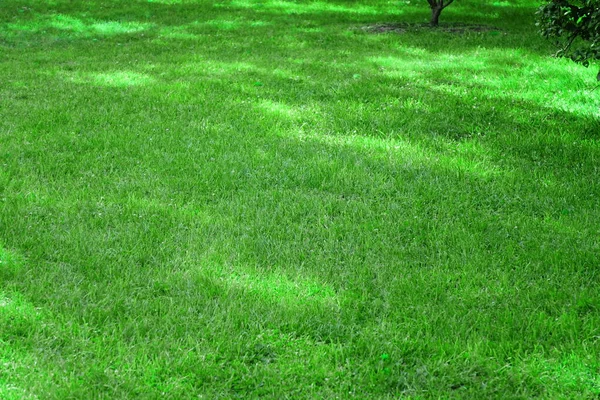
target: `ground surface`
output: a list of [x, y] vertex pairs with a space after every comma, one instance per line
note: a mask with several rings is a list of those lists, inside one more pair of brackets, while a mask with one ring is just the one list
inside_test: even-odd
[[[535, 33], [533, 3], [460, 1], [443, 12], [441, 29], [406, 29], [400, 34], [375, 32], [364, 27], [426, 24], [429, 10], [416, 2], [202, 1], [73, 1], [2, 0], [0, 8], [0, 399], [238, 398], [309, 399], [322, 398], [596, 398], [600, 392], [600, 181], [600, 90], [594, 90], [595, 72], [549, 56], [554, 50]], [[494, 28], [452, 30], [458, 26]]]

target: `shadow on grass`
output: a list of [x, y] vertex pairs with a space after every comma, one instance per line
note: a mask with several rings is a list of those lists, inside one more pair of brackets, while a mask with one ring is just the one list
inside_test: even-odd
[[[560, 103], [538, 100], [545, 89], [524, 85], [522, 91], [508, 91], [497, 83], [518, 74], [477, 80], [477, 75], [501, 74], [503, 65], [528, 66], [518, 55], [490, 51], [480, 63], [474, 50], [462, 70], [452, 65], [466, 60], [423, 46], [389, 45], [397, 39], [354, 34], [327, 37], [318, 32], [270, 40], [251, 37], [233, 44], [216, 39], [199, 54], [178, 54], [188, 41], [166, 39], [161, 43], [135, 41], [127, 50], [75, 58], [46, 70], [32, 72], [38, 82], [15, 90], [1, 149], [10, 186], [2, 187], [1, 237], [28, 256], [29, 264], [11, 278], [13, 287], [64, 321], [73, 321], [48, 348], [64, 355], [73, 382], [92, 382], [78, 388], [83, 396], [100, 387], [108, 393], [179, 393], [220, 384], [239, 396], [281, 383], [287, 374], [297, 379], [287, 385], [336, 389], [337, 382], [349, 382], [371, 393], [416, 393], [428, 389], [519, 391], [523, 378], [530, 380], [528, 395], [540, 395], [545, 384], [543, 364], [554, 364], [549, 373], [561, 386], [566, 375], [560, 365], [571, 350], [576, 364], [585, 356], [580, 339], [591, 341], [596, 332], [598, 250], [592, 221], [597, 215], [597, 138], [589, 106], [564, 112]], [[88, 329], [92, 338], [82, 334], [69, 343], [70, 329]], [[359, 39], [366, 49], [347, 51]], [[84, 366], [97, 364], [97, 357], [106, 361], [90, 372]], [[509, 372], [487, 389], [500, 370]], [[579, 368], [585, 381], [593, 368]], [[115, 44], [109, 41], [97, 45], [105, 51]], [[90, 37], [101, 36], [87, 24]], [[472, 43], [456, 47], [464, 52]]]
[[[467, 237], [477, 237], [484, 259], [486, 245], [494, 249], [495, 236], [483, 227], [470, 226], [467, 221], [482, 219], [496, 227], [498, 243], [502, 243], [501, 236], [511, 237], [513, 221], [497, 220], [495, 214], [523, 219], [547, 232], [547, 239], [566, 236], [568, 229], [557, 231], [563, 211], [570, 213], [568, 201], [560, 198], [560, 190], [572, 176], [555, 175], [556, 171], [580, 168], [582, 179], [580, 183], [571, 182], [571, 193], [578, 197], [582, 213], [592, 211], [596, 201], [588, 196], [596, 190], [585, 178], [594, 174], [595, 168], [590, 161], [597, 157], [597, 150], [584, 144], [574, 150], [569, 143], [551, 133], [567, 120], [571, 124], [584, 124], [580, 118], [555, 112], [558, 123], [549, 119], [546, 111], [527, 104], [529, 118], [536, 118], [535, 130], [499, 114], [490, 121], [491, 104], [500, 107], [502, 102], [496, 99], [471, 114], [473, 121], [486, 121], [488, 125], [474, 136], [501, 135], [493, 126], [514, 126], [515, 130], [528, 129], [527, 138], [512, 137], [512, 141], [485, 142], [462, 133], [448, 135], [447, 127], [461, 125], [450, 115], [436, 127], [431, 116], [422, 126], [423, 108], [398, 108], [398, 119], [378, 126], [377, 115], [370, 114], [368, 121], [355, 111], [345, 118], [347, 111], [359, 108], [360, 100], [343, 103], [332, 120], [323, 119], [319, 109], [304, 111], [298, 106], [273, 100], [265, 102], [264, 91], [260, 101], [245, 104], [225, 100], [213, 107], [229, 110], [223, 121], [198, 126], [188, 125], [175, 137], [158, 132], [152, 143], [146, 143], [146, 137], [126, 137], [130, 144], [128, 149], [113, 148], [102, 157], [119, 157], [122, 163], [107, 176], [130, 176], [120, 180], [119, 187], [105, 182], [117, 195], [146, 196], [147, 186], [142, 177], [149, 176], [161, 188], [160, 182], [172, 182], [155, 194], [162, 203], [171, 195], [177, 205], [187, 198], [217, 208], [217, 214], [235, 212], [224, 219], [241, 243], [250, 235], [244, 257], [233, 264], [268, 266], [272, 257], [308, 255], [316, 245], [320, 255], [341, 254], [332, 260], [308, 257], [313, 269], [322, 263], [333, 267], [316, 279], [353, 282], [354, 276], [339, 280], [345, 272], [347, 263], [377, 265], [394, 258], [393, 247], [386, 249], [376, 244], [375, 259], [345, 258], [361, 250], [361, 224], [346, 224], [336, 238], [328, 227], [337, 220], [352, 219], [347, 202], [365, 213], [365, 225], [371, 217], [390, 234], [383, 243], [408, 243], [418, 265], [423, 265], [441, 243], [445, 253], [450, 247], [436, 237], [428, 223], [435, 216], [437, 229], [445, 224], [446, 240], [452, 240], [452, 232], [470, 232]], [[90, 168], [86, 157], [66, 157], [50, 168], [60, 176], [84, 174]], [[180, 109], [181, 100], [166, 101], [155, 98], [148, 101], [161, 104], [158, 119]], [[279, 239], [269, 243], [270, 228], [298, 220], [292, 233], [279, 232]], [[277, 201], [287, 204], [291, 201], [276, 196], [305, 197], [305, 205], [296, 205], [293, 213], [278, 208]], [[436, 93], [435, 101], [470, 107], [460, 96]], [[417, 221], [410, 221], [404, 236], [396, 237], [393, 226], [413, 212]], [[509, 241], [522, 258], [526, 253], [526, 240], [517, 234]], [[310, 215], [313, 206], [325, 207], [317, 198], [324, 194], [335, 219], [325, 209], [320, 217]], [[108, 121], [126, 120], [133, 109], [123, 109], [114, 113]], [[388, 207], [404, 208], [396, 220], [382, 217]], [[540, 176], [540, 182], [527, 182], [528, 187], [516, 187], [532, 171]], [[305, 249], [294, 255], [288, 236], [297, 238]], [[143, 87], [131, 86], [127, 89], [132, 97], [148, 96]], [[244, 192], [256, 189], [276, 198], [247, 197]], [[304, 241], [314, 227], [319, 227], [319, 242]], [[186, 115], [202, 119], [202, 107], [188, 109]], [[245, 232], [243, 226], [253, 226], [251, 220], [268, 230]], [[456, 255], [469, 253], [470, 242], [453, 250]], [[554, 198], [559, 204], [540, 204], [539, 196]], [[130, 122], [133, 131], [145, 125], [144, 119]], [[199, 158], [189, 164], [184, 149]], [[42, 153], [33, 153], [29, 162], [35, 165]], [[299, 257], [291, 265], [301, 266], [308, 262]], [[415, 232], [429, 232], [414, 243]], [[111, 263], [119, 265], [119, 254], [113, 254]], [[202, 176], [192, 186], [188, 180], [192, 176]], [[54, 146], [61, 148], [67, 143], [58, 138]], [[91, 149], [106, 138], [92, 139]], [[578, 265], [588, 265], [589, 261], [584, 254]], [[224, 250], [238, 241], [228, 242], [226, 233]], [[89, 177], [98, 177], [100, 171], [90, 171]], [[84, 252], [71, 255], [74, 263]], [[225, 134], [225, 143], [213, 138]], [[158, 214], [168, 221], [168, 211]], [[349, 249], [335, 247], [347, 242]], [[75, 138], [71, 143], [76, 146], [80, 139]], [[354, 272], [359, 275], [366, 271], [358, 269]], [[573, 235], [575, 242], [583, 237]], [[249, 86], [258, 92], [262, 88]], [[552, 256], [540, 254], [541, 259]]]
[[[171, 38], [165, 45], [177, 40], [198, 40], [202, 35], [245, 31], [274, 36], [303, 35], [313, 39], [317, 45], [325, 40], [329, 46], [338, 41], [343, 42], [347, 29], [360, 29], [370, 24], [395, 22], [410, 23], [426, 22], [429, 12], [428, 8], [418, 5], [373, 2], [367, 3], [256, 1], [239, 0], [212, 4], [193, 2], [166, 3], [162, 2], [114, 2], [109, 4], [92, 2], [75, 3], [69, 2], [57, 2], [52, 5], [37, 1], [10, 3], [5, 8], [5, 31], [2, 40], [7, 47], [27, 42], [29, 37], [35, 37], [39, 45], [53, 44], [62, 46], [92, 39], [113, 39], [117, 41], [146, 41], [150, 38]], [[549, 47], [541, 40], [519, 39], [526, 36], [521, 31], [533, 32], [533, 8], [514, 3], [510, 7], [472, 2], [450, 7], [444, 16], [448, 24], [465, 23], [496, 26], [512, 35], [509, 40], [496, 32], [485, 34], [488, 44], [500, 48], [519, 48], [545, 55], [549, 53]], [[460, 35], [432, 30], [410, 34], [408, 40], [418, 47], [424, 44], [437, 51], [446, 49], [449, 41], [458, 42], [457, 51], [463, 46], [469, 49], [481, 46], [481, 35]], [[272, 31], [285, 26], [286, 33], [274, 35]]]

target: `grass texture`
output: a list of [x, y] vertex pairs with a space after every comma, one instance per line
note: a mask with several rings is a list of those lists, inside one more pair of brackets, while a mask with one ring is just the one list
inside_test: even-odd
[[594, 70], [552, 58], [553, 48], [535, 33], [535, 1], [460, 1], [443, 11], [439, 30], [424, 28], [430, 14], [425, 1], [179, 0], [78, 1], [4, 0], [0, 1], [0, 399], [186, 399], [599, 398], [600, 389], [600, 90], [596, 90]]

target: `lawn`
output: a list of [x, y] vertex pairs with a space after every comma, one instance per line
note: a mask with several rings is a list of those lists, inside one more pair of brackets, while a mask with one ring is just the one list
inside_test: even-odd
[[458, 1], [443, 12], [440, 29], [425, 28], [430, 14], [425, 1], [147, 0], [68, 1], [4, 0], [0, 1], [0, 399], [188, 399], [598, 398], [600, 391], [600, 92], [595, 81], [597, 65], [588, 69], [550, 56], [555, 49], [535, 32], [535, 1]]

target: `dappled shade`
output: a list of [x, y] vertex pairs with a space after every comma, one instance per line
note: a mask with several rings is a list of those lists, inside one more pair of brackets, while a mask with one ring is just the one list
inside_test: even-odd
[[[461, 2], [446, 9], [439, 29], [429, 29], [426, 3], [252, 0], [208, 2], [177, 0], [91, 2], [7, 0], [0, 13], [0, 48], [3, 53], [0, 96], [6, 103], [0, 124], [0, 361], [8, 373], [0, 382], [0, 395], [50, 397], [280, 398], [503, 397], [589, 397], [597, 392], [598, 261], [600, 96], [584, 67], [549, 57], [552, 51], [531, 22], [536, 5], [529, 2]], [[370, 29], [375, 26], [400, 26], [399, 30]]]

